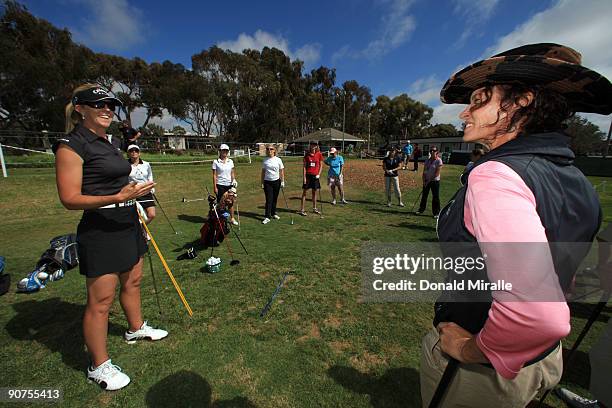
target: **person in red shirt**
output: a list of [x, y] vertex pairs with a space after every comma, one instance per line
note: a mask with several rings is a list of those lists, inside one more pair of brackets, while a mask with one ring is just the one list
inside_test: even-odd
[[312, 194], [313, 212], [320, 215], [320, 212], [317, 208], [317, 190], [320, 190], [320, 181], [319, 181], [322, 168], [323, 157], [318, 148], [318, 144], [315, 142], [310, 142], [309, 151], [305, 154], [303, 164], [303, 191], [301, 201], [301, 208], [298, 213], [303, 216], [308, 215], [305, 211], [305, 206], [307, 190], [312, 189]]

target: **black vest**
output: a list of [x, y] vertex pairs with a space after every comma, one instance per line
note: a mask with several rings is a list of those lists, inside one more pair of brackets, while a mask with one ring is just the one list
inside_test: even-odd
[[[552, 252], [555, 269], [562, 289], [567, 290], [580, 263], [587, 254], [601, 223], [601, 209], [597, 194], [589, 181], [572, 163], [575, 156], [568, 146], [570, 138], [560, 133], [546, 133], [540, 134], [522, 135], [489, 152], [477, 162], [471, 170], [488, 161], [496, 161], [506, 164], [519, 175], [533, 193], [536, 201], [536, 210], [543, 225]], [[476, 297], [472, 292], [446, 292], [436, 301], [434, 326], [443, 321], [454, 322], [474, 334], [481, 330], [487, 318], [492, 300], [491, 293]], [[474, 243], [461, 250], [461, 254], [443, 254], [447, 256], [470, 256], [475, 258], [483, 256], [475, 239], [464, 226], [464, 204], [469, 178], [467, 173], [466, 183], [454, 196], [440, 213], [437, 227], [439, 242]], [[460, 275], [450, 272], [448, 280], [473, 280], [482, 279], [489, 283], [486, 270], [470, 270]], [[557, 245], [550, 243], [585, 243], [577, 249], [576, 245], [569, 246]]]

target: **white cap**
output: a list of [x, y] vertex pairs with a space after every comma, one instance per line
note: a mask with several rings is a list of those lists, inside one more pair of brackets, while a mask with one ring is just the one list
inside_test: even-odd
[[139, 146], [135, 144], [132, 144], [128, 146], [127, 150], [128, 152], [133, 149], [137, 149], [139, 152], [140, 150]]
[[228, 145], [226, 144], [221, 144], [219, 148], [219, 150], [227, 150], [229, 151], [230, 149]]
[[330, 148], [330, 153], [332, 154], [337, 153], [337, 149], [335, 147], [331, 147], [333, 148]]

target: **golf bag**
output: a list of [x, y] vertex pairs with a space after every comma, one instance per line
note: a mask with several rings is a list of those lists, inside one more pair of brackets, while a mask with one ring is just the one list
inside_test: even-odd
[[50, 242], [50, 248], [43, 253], [36, 265], [36, 267], [28, 276], [17, 283], [17, 292], [34, 292], [45, 287], [48, 282], [62, 279], [65, 272], [77, 266], [79, 261], [78, 260], [76, 234], [69, 234], [53, 238]]
[[216, 208], [216, 198], [211, 195], [208, 198], [210, 210], [209, 209], [208, 218], [200, 230], [202, 245], [206, 248], [213, 246], [218, 246], [230, 232], [228, 221], [229, 214]]

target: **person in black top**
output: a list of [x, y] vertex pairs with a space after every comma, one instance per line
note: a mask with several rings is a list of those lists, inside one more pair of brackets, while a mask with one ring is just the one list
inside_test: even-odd
[[131, 127], [126, 119], [119, 124], [119, 129], [122, 134], [122, 140], [112, 140], [112, 143], [117, 147], [123, 151], [127, 152], [129, 146], [137, 143], [137, 141], [141, 136], [141, 132]]
[[401, 193], [399, 185], [399, 179], [397, 170], [401, 167], [402, 162], [399, 153], [400, 151], [398, 147], [394, 146], [389, 153], [389, 155], [383, 159], [383, 169], [385, 172], [385, 187], [387, 202], [387, 206], [391, 208], [391, 186], [392, 184], [400, 207], [404, 207], [404, 203], [402, 202]]
[[109, 358], [106, 346], [109, 309], [114, 301], [116, 284], [121, 283], [120, 301], [130, 327], [123, 337], [129, 342], [144, 338], [157, 340], [167, 336], [166, 331], [151, 328], [142, 318], [140, 299], [140, 282], [142, 278], [142, 258], [147, 248], [134, 203], [135, 199], [149, 193], [156, 183], [149, 182], [139, 184], [127, 182], [131, 167], [119, 151], [107, 140], [106, 131], [112, 121], [115, 108], [122, 103], [104, 89], [94, 84], [85, 84], [75, 89], [71, 102], [66, 107], [66, 135], [56, 141], [53, 147], [56, 157], [56, 174], [59, 197], [63, 205], [70, 210], [85, 210], [77, 229], [77, 237], [80, 272], [86, 276], [87, 304], [83, 320], [84, 339], [91, 358], [91, 365], [87, 370], [87, 377], [108, 390], [117, 390], [127, 385], [131, 381]]

